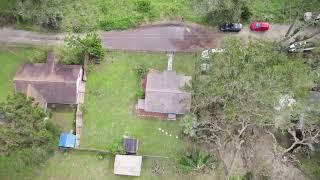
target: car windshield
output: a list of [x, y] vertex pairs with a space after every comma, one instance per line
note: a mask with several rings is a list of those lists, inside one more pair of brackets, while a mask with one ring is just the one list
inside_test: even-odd
[[261, 24], [260, 23], [256, 23], [256, 28], [260, 28], [261, 26]]

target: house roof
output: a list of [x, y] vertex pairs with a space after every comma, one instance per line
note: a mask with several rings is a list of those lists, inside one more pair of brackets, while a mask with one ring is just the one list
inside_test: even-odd
[[166, 113], [183, 114], [189, 112], [191, 104], [191, 93], [185, 91], [183, 88], [191, 80], [190, 76], [177, 75], [175, 71], [166, 71], [162, 72], [151, 70], [147, 76], [147, 80], [145, 100], [145, 111], [154, 112]]
[[142, 156], [124, 155], [116, 155], [114, 165], [114, 174], [120, 175], [135, 176], [140, 176], [141, 170], [142, 160]]
[[58, 82], [71, 83], [75, 83], [78, 77], [78, 75], [81, 69], [81, 65], [67, 65], [55, 64], [54, 54], [49, 53], [47, 59], [47, 63], [27, 64], [23, 64], [17, 72], [14, 78], [15, 81], [21, 80], [20, 81], [47, 82]]
[[29, 84], [27, 88], [27, 97], [33, 97], [35, 101], [36, 102], [37, 102], [39, 106], [45, 109], [46, 109], [47, 105], [47, 101], [42, 95], [33, 85]]
[[135, 154], [137, 153], [138, 145], [138, 139], [126, 137], [124, 137], [123, 140], [123, 145], [125, 152], [131, 154]]
[[65, 65], [55, 64], [55, 59], [53, 54], [49, 52], [46, 63], [30, 64], [23, 64], [17, 72], [14, 78], [15, 88], [18, 92], [28, 93], [28, 84], [31, 84], [33, 89], [33, 97], [38, 97], [47, 101], [47, 103], [68, 104], [77, 104], [77, 90], [76, 85], [78, 78], [80, 71], [81, 73], [82, 67], [79, 65]]

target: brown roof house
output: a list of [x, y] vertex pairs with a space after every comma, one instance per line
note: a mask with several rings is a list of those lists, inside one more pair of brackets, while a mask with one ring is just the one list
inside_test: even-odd
[[175, 71], [168, 71], [160, 72], [155, 70], [151, 70], [148, 74], [146, 78], [145, 93], [145, 99], [139, 99], [136, 107], [137, 111], [140, 116], [148, 116], [164, 118], [175, 120], [176, 115], [182, 115], [190, 111], [191, 103], [191, 94], [183, 89], [185, 85], [189, 83], [192, 77], [189, 76], [177, 75]]
[[55, 58], [53, 54], [49, 52], [46, 63], [28, 64], [23, 64], [17, 72], [13, 80], [14, 86], [16, 92], [20, 92], [25, 94], [29, 97], [33, 97], [37, 103], [38, 102], [41, 107], [46, 108], [48, 104], [78, 104], [78, 100], [80, 95], [80, 87], [82, 82], [83, 68], [79, 65], [65, 65], [55, 64]]

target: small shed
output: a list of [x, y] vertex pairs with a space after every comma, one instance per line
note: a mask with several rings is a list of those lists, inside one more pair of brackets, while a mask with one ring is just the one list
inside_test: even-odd
[[61, 133], [59, 141], [59, 147], [62, 148], [74, 148], [76, 143], [76, 136], [74, 134], [70, 133]]
[[116, 155], [114, 165], [114, 174], [120, 175], [135, 176], [140, 176], [141, 170], [142, 160], [142, 156], [124, 155]]
[[138, 143], [139, 143], [138, 139], [134, 138], [126, 137], [126, 135], [123, 139], [123, 146], [124, 150], [126, 153], [127, 154], [136, 154], [138, 150]]

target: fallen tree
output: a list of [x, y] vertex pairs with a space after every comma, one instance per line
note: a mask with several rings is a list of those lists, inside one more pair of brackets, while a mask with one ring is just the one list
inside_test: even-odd
[[[250, 147], [254, 147], [255, 139], [260, 135], [266, 134], [269, 130], [276, 130], [285, 133], [297, 131], [297, 117], [303, 113], [309, 115], [304, 120], [304, 138], [292, 144], [294, 147], [297, 143], [303, 145], [316, 143], [318, 139], [318, 133], [319, 127], [314, 125], [319, 124], [319, 114], [309, 106], [309, 92], [313, 85], [314, 80], [311, 72], [307, 65], [298, 59], [290, 58], [273, 50], [273, 43], [262, 41], [251, 41], [247, 44], [242, 43], [240, 40], [231, 38], [226, 41], [225, 46], [226, 52], [214, 55], [209, 62], [210, 68], [206, 75], [200, 75], [200, 69], [193, 79], [193, 110], [194, 118], [187, 117], [182, 123], [188, 124], [192, 124], [192, 128], [188, 125], [183, 127], [189, 127], [185, 133], [191, 136], [196, 142], [206, 144], [213, 149], [222, 149], [228, 146], [233, 148], [232, 158], [224, 166], [226, 177], [229, 178], [233, 173], [235, 166], [235, 160], [247, 152], [246, 157], [250, 157], [250, 151]], [[291, 148], [287, 150], [282, 149], [282, 155], [289, 155]], [[272, 149], [272, 143], [268, 146]], [[311, 110], [306, 111], [306, 107]], [[246, 159], [250, 162], [250, 158]]]

